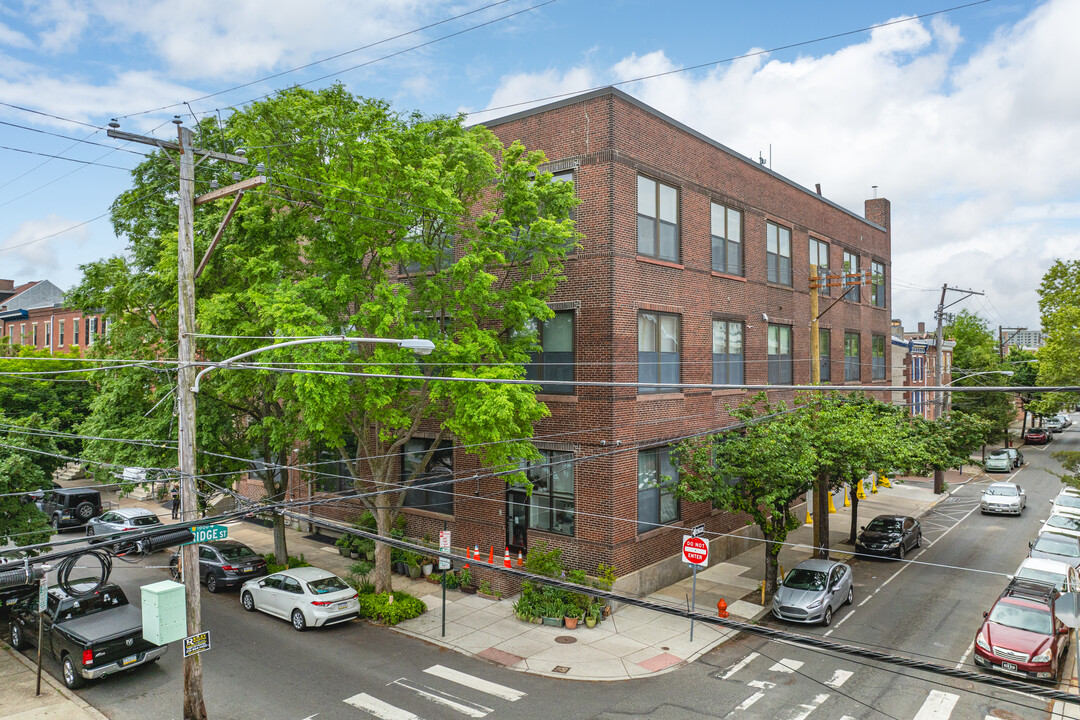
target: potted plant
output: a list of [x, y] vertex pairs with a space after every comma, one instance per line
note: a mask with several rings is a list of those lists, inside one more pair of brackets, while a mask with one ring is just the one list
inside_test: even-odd
[[432, 573], [434, 569], [435, 559], [431, 557], [424, 557], [421, 567], [423, 577], [429, 577]]
[[501, 594], [493, 591], [488, 580], [484, 579], [479, 584], [477, 594], [480, 596], [490, 600], [501, 600]]
[[601, 621], [604, 610], [604, 601], [596, 599], [589, 604], [585, 617], [586, 627], [592, 629]]
[[352, 545], [352, 535], [342, 535], [336, 540], [335, 545], [338, 549], [341, 556], [346, 557], [350, 556], [350, 549]]
[[447, 589], [457, 589], [460, 585], [460, 578], [453, 571], [449, 570], [443, 573], [442, 577]]
[[357, 537], [355, 543], [358, 553], [364, 556], [367, 561], [374, 562], [375, 541], [369, 538], [363, 537]]
[[418, 553], [410, 551], [405, 551], [404, 559], [407, 567], [407, 571], [410, 578], [417, 578], [421, 577], [423, 556]]
[[465, 564], [458, 574], [459, 587], [457, 588], [462, 592], [468, 594], [476, 594], [476, 589], [472, 584], [472, 579], [470, 570], [468, 564]]
[[576, 629], [579, 620], [579, 616], [572, 614], [568, 614], [564, 616], [564, 624], [567, 629]]
[[543, 624], [549, 626], [562, 627], [564, 615], [561, 601], [554, 598], [548, 598], [539, 609]]

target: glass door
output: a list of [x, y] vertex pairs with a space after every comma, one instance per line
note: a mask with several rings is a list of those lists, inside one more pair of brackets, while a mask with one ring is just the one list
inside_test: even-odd
[[511, 489], [507, 493], [507, 546], [513, 551], [525, 552], [527, 548], [527, 536], [529, 501], [527, 494], [523, 490]]

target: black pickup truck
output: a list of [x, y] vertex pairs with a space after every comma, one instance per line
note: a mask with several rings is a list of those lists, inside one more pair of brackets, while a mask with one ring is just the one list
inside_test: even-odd
[[[43, 626], [43, 653], [50, 654], [60, 662], [64, 684], [71, 688], [81, 687], [87, 679], [94, 679], [156, 661], [166, 653], [168, 646], [159, 646], [143, 639], [141, 611], [130, 604], [119, 586], [107, 582], [90, 595], [72, 596], [59, 587], [49, 588]], [[19, 602], [13, 609], [11, 624], [11, 646], [20, 651], [36, 641], [38, 636], [38, 600], [36, 594]], [[74, 581], [71, 588], [77, 592], [84, 592], [93, 586], [93, 581]]]

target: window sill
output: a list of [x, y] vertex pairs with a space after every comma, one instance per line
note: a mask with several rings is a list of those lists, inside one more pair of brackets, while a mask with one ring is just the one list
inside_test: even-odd
[[712, 396], [728, 396], [740, 394], [746, 395], [747, 391], [741, 388], [732, 388], [730, 389], [713, 389], [711, 392]]
[[683, 264], [675, 262], [662, 260], [645, 256], [637, 255], [636, 257], [637, 261], [681, 270], [686, 268]]
[[[643, 532], [639, 532], [636, 537], [636, 542], [643, 542], [670, 532], [678, 528], [666, 527], [659, 527]], [[681, 521], [677, 518], [668, 524], [674, 524]]]
[[643, 394], [639, 393], [636, 397], [636, 401], [668, 400], [681, 399], [685, 396], [682, 392], [669, 392], [665, 393], [649, 393]]
[[713, 270], [712, 269], [711, 274], [714, 277], [728, 279], [741, 282], [747, 282], [746, 277], [724, 273]]
[[780, 289], [792, 291], [794, 289], [793, 285], [787, 285], [782, 283], [767, 281], [765, 282], [768, 287]]
[[877, 310], [879, 310], [883, 311], [887, 309], [885, 306], [879, 306], [871, 304], [871, 308]]
[[439, 519], [453, 520], [455, 519], [455, 515], [451, 513], [444, 513], [416, 508], [411, 508], [407, 506], [403, 506], [401, 510], [417, 516]]
[[552, 394], [536, 393], [536, 400], [546, 403], [577, 403], [579, 398], [575, 395]]

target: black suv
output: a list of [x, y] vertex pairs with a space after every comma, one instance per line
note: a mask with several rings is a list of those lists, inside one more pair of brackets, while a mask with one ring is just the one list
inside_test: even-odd
[[57, 530], [85, 525], [91, 518], [99, 516], [102, 512], [101, 496], [98, 490], [91, 488], [60, 488], [46, 491], [41, 500], [36, 503], [39, 509], [48, 516], [52, 527]]

